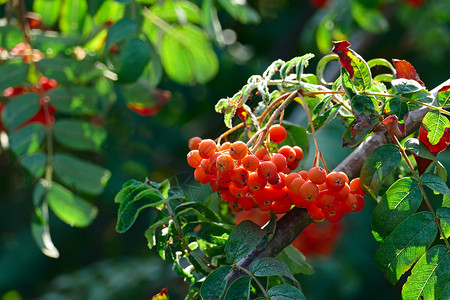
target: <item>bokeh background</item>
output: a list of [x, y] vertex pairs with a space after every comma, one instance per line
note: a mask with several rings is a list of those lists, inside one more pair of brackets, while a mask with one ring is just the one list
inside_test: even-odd
[[[358, 0], [356, 9], [350, 1], [332, 0], [249, 0], [247, 4], [257, 16], [246, 21], [230, 14], [223, 3], [241, 4], [245, 1], [211, 1], [217, 8], [221, 37], [209, 35], [211, 44], [218, 58], [219, 66], [217, 73], [204, 83], [180, 84], [164, 73], [156, 88], [172, 92], [170, 99], [155, 115], [142, 116], [129, 108], [126, 95], [118, 87], [114, 91], [117, 97], [103, 121], [108, 135], [100, 154], [93, 157], [94, 161], [111, 171], [111, 177], [102, 194], [89, 200], [98, 207], [98, 216], [90, 226], [81, 229], [68, 226], [51, 213], [50, 224], [52, 239], [61, 254], [56, 260], [42, 254], [33, 239], [30, 228], [31, 215], [34, 209], [31, 198], [34, 179], [22, 169], [16, 157], [7, 149], [2, 149], [0, 155], [0, 300], [38, 299], [148, 299], [166, 286], [171, 299], [183, 299], [188, 287], [155, 252], [147, 248], [144, 232], [152, 216], [151, 211], [142, 213], [132, 228], [126, 234], [118, 234], [115, 229], [118, 206], [113, 200], [123, 183], [132, 178], [143, 180], [147, 177], [157, 182], [169, 177], [173, 184], [180, 184], [193, 197], [200, 199], [209, 193], [192, 179], [192, 169], [186, 164], [187, 142], [190, 137], [216, 138], [225, 128], [222, 116], [214, 112], [214, 105], [221, 98], [231, 96], [243, 86], [252, 74], [261, 74], [270, 63], [277, 59], [285, 60], [310, 52], [316, 55], [306, 71], [315, 74], [315, 66], [320, 57], [330, 53], [332, 40], [348, 39], [358, 53], [366, 59], [381, 57], [390, 60], [395, 58], [408, 60], [416, 69], [429, 90], [449, 78], [450, 44], [450, 0]], [[371, 234], [371, 216], [375, 203], [367, 198], [364, 210], [359, 213], [346, 215], [334, 246], [329, 253], [309, 256], [316, 273], [309, 276], [298, 276], [307, 299], [399, 299], [401, 282], [396, 286], [391, 286], [372, 262], [377, 246]], [[341, 148], [343, 128], [336, 120], [319, 132], [319, 142], [329, 167], [335, 167], [351, 150]], [[14, 0], [0, 6], [0, 23], [5, 24], [10, 17], [8, 7]], [[293, 110], [287, 118], [302, 125], [307, 124], [300, 111]], [[34, 11], [34, 0], [24, 1], [27, 11]], [[445, 151], [438, 156], [449, 167], [450, 161]], [[140, 5], [150, 7], [159, 1], [136, 1]], [[191, 1], [202, 9], [205, 1]], [[56, 22], [50, 29], [57, 32], [61, 30]], [[304, 164], [309, 167], [312, 149]], [[124, 5], [130, 5], [130, 1], [116, 1]], [[99, 49], [98, 60], [104, 59]]]

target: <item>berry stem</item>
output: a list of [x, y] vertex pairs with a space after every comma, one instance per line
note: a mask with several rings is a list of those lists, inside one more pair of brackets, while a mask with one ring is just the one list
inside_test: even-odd
[[316, 150], [316, 156], [314, 160], [314, 166], [316, 166], [317, 160], [317, 156], [319, 156], [324, 168], [327, 172], [329, 172], [324, 159], [320, 150], [319, 144], [317, 138], [314, 126], [309, 108], [302, 94], [303, 93], [297, 92], [296, 94], [298, 95], [301, 100], [301, 101], [295, 100], [302, 105], [305, 110], [311, 128], [311, 132], [315, 146]]
[[422, 193], [423, 197], [424, 200], [429, 210], [433, 216], [438, 229], [441, 236], [448, 250], [450, 251], [450, 244], [445, 235], [438, 218], [431, 204], [430, 200], [429, 200], [419, 176], [416, 172], [408, 156], [405, 151], [405, 149], [401, 144], [395, 135], [389, 133], [395, 144], [396, 145], [398, 146], [400, 150], [399, 150], [402, 156], [406, 162], [408, 167], [410, 170], [413, 176], [418, 183], [418, 185]]

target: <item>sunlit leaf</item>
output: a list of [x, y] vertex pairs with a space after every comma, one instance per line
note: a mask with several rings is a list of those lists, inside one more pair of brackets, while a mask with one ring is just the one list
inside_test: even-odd
[[60, 12], [62, 1], [63, 0], [50, 0], [52, 1], [44, 0], [35, 0], [37, 1], [33, 1], [33, 11], [40, 15], [42, 20], [42, 21], [46, 26], [51, 27], [58, 21], [58, 19]]
[[88, 11], [87, 2], [86, 0], [65, 0], [62, 5], [61, 10], [61, 16], [59, 22], [59, 26], [62, 33], [72, 35], [78, 34], [82, 33], [83, 28], [86, 17]]
[[445, 108], [449, 108], [450, 106], [450, 85], [446, 85], [441, 88], [440, 89], [437, 94], [436, 100], [439, 107]]
[[389, 28], [389, 24], [385, 17], [383, 16], [382, 12], [375, 8], [367, 7], [363, 5], [364, 1], [351, 1], [351, 12], [353, 19], [357, 22], [360, 27], [369, 32], [374, 33], [379, 33], [386, 32]]
[[38, 112], [40, 107], [39, 102], [39, 95], [34, 93], [30, 93], [20, 96], [16, 97], [13, 101], [9, 102], [2, 111], [1, 116], [2, 121], [5, 126], [9, 131], [13, 131], [18, 126], [31, 118]]
[[271, 300], [306, 300], [306, 298], [302, 292], [298, 289], [291, 285], [285, 284], [282, 284], [274, 286], [267, 291], [267, 293]]
[[42, 177], [45, 171], [45, 167], [47, 159], [47, 155], [45, 153], [41, 152], [37, 152], [30, 155], [25, 156], [20, 162], [23, 167], [35, 178], [39, 178]]
[[281, 252], [276, 257], [287, 264], [292, 274], [296, 274], [300, 273], [301, 274], [310, 275], [314, 273], [314, 269], [306, 260], [305, 256], [298, 250], [291, 245], [289, 245]]
[[41, 146], [44, 140], [45, 136], [45, 130], [43, 126], [39, 124], [31, 124], [17, 131], [12, 133], [9, 138], [11, 150], [18, 156], [35, 153]]
[[435, 174], [429, 173], [424, 173], [420, 178], [421, 182], [425, 185], [430, 188], [434, 191], [438, 193], [449, 195], [450, 195], [450, 190], [447, 185], [442, 179], [442, 178]]
[[233, 18], [244, 24], [249, 23], [259, 23], [260, 17], [258, 13], [251, 7], [247, 3], [247, 1], [220, 0], [218, 1], [221, 5]]
[[72, 119], [61, 119], [56, 121], [53, 127], [53, 131], [56, 141], [63, 145], [76, 150], [82, 150], [99, 151], [106, 138], [106, 132], [103, 128], [84, 121]]

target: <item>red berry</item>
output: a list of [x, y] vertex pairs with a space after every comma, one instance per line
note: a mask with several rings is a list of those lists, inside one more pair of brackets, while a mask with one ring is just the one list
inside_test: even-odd
[[327, 190], [324, 190], [320, 191], [317, 197], [314, 201], [314, 204], [318, 207], [322, 209], [325, 209], [329, 207], [334, 203], [335, 199], [335, 197], [331, 191]]
[[283, 142], [286, 138], [287, 136], [287, 132], [285, 128], [283, 126], [279, 125], [274, 125], [269, 129], [270, 141], [275, 143], [279, 143]]
[[206, 140], [202, 140], [199, 144], [198, 150], [201, 157], [207, 159], [205, 158], [210, 158], [218, 149], [214, 141], [210, 139], [204, 139]]
[[334, 192], [337, 192], [344, 188], [346, 181], [345, 183], [345, 178], [343, 174], [341, 173], [335, 172], [331, 172], [326, 176], [326, 180], [325, 182], [328, 189]]
[[198, 150], [191, 150], [187, 155], [187, 161], [189, 165], [193, 168], [196, 168], [201, 165], [199, 164], [202, 162], [202, 158], [200, 156], [198, 152]]
[[285, 157], [281, 154], [277, 153], [278, 154], [273, 155], [271, 161], [276, 165], [278, 172], [282, 172], [287, 166], [287, 161]]
[[221, 173], [227, 173], [233, 170], [235, 166], [234, 161], [230, 156], [226, 154], [223, 154], [216, 158], [216, 164], [217, 170]]
[[360, 178], [358, 177], [359, 178], [355, 178], [350, 182], [349, 186], [352, 193], [355, 193], [359, 195], [364, 196], [365, 193], [363, 191], [360, 185]]
[[286, 158], [288, 164], [294, 162], [296, 157], [296, 153], [294, 149], [290, 146], [286, 145], [282, 147], [278, 150], [278, 153], [284, 155]]
[[252, 172], [249, 174], [249, 178], [247, 184], [250, 191], [256, 191], [260, 190], [264, 188], [267, 182], [268, 181], [264, 179], [259, 176], [257, 172]]
[[237, 202], [242, 209], [247, 211], [248, 210], [252, 209], [255, 205], [254, 199], [252, 197], [248, 196], [246, 196], [238, 198]]
[[237, 141], [232, 144], [231, 145], [229, 149], [230, 156], [234, 159], [236, 160], [240, 160], [244, 158], [247, 155], [248, 149], [245, 143], [241, 141]]
[[190, 150], [198, 150], [199, 145], [202, 140], [200, 137], [192, 137], [188, 142], [188, 146]]
[[308, 201], [312, 201], [317, 198], [318, 194], [319, 194], [319, 190], [317, 186], [317, 185], [312, 182], [305, 182], [300, 188], [299, 193], [301, 197]]
[[325, 217], [328, 221], [335, 222], [336, 222], [342, 219], [344, 212], [342, 206], [337, 202], [327, 209], [321, 211], [324, 213]]
[[260, 162], [258, 158], [254, 155], [248, 155], [242, 159], [241, 162], [243, 168], [249, 171], [256, 171], [259, 166]]
[[321, 167], [312, 167], [308, 172], [308, 177], [310, 181], [316, 184], [321, 184], [325, 182], [326, 180], [327, 175], [325, 170]]

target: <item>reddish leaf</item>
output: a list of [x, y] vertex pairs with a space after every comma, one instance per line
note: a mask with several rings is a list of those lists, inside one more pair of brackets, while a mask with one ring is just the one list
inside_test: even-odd
[[5, 128], [1, 119], [1, 115], [4, 108], [6, 104], [5, 102], [0, 102], [0, 131], [5, 131]]
[[354, 123], [351, 129], [351, 134], [352, 138], [354, 136], [366, 128], [371, 126], [372, 125], [371, 118], [369, 115], [363, 114], [356, 114], [355, 116], [356, 118]]
[[425, 127], [422, 123], [421, 126], [419, 130], [419, 135], [418, 139], [427, 146], [430, 151], [435, 155], [440, 152], [446, 149], [450, 141], [450, 128], [445, 128], [443, 136], [441, 138], [437, 144], [433, 145], [430, 142], [428, 138], [428, 132]]
[[39, 123], [44, 125], [49, 126], [53, 125], [55, 120], [53, 116], [53, 115], [56, 111], [56, 110], [52, 105], [48, 105], [48, 116], [46, 116], [45, 108], [43, 104], [41, 104], [41, 106], [38, 112], [30, 119], [25, 122], [18, 127], [22, 128], [30, 124], [35, 123]]
[[351, 44], [349, 42], [344, 40], [345, 41], [341, 41], [333, 42], [334, 45], [332, 50], [330, 51], [333, 53], [338, 55], [342, 67], [343, 67], [349, 72], [350, 76], [350, 78], [353, 78], [354, 74], [354, 69], [351, 64], [351, 59], [348, 54], [351, 50], [349, 48]]
[[166, 104], [170, 99], [171, 95], [170, 91], [158, 89], [154, 88], [152, 92], [153, 94], [153, 99], [154, 101], [151, 106], [141, 103], [130, 103], [126, 106], [131, 110], [134, 111], [140, 115], [143, 116], [152, 116], [157, 114]]
[[167, 288], [163, 288], [160, 293], [159, 293], [155, 295], [150, 299], [154, 300], [167, 300], [169, 299], [167, 291]]
[[393, 59], [393, 64], [396, 70], [396, 77], [398, 78], [402, 78], [414, 80], [421, 84], [424, 88], [425, 87], [424, 83], [420, 80], [419, 76], [415, 69], [408, 61], [404, 60]]
[[427, 168], [432, 162], [432, 160], [421, 157], [414, 155], [414, 157], [416, 161], [419, 174], [420, 175], [421, 175], [425, 172]]
[[403, 137], [405, 136], [405, 125], [403, 124], [399, 124], [398, 121], [398, 117], [394, 115], [389, 115], [389, 116], [385, 118], [382, 122], [382, 123], [388, 132], [389, 133], [396, 136]]

